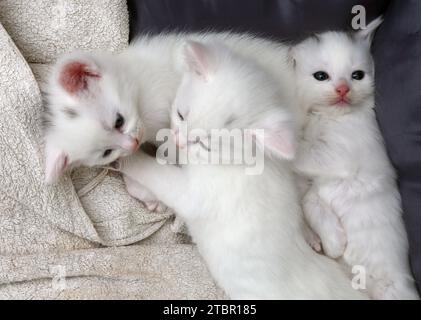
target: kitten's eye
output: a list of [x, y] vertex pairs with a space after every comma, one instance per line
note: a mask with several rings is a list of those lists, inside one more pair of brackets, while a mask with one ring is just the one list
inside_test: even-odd
[[103, 158], [105, 158], [109, 156], [112, 152], [114, 150], [110, 149], [106, 149], [108, 150], [105, 150], [103, 154]]
[[313, 75], [314, 78], [319, 81], [324, 81], [329, 79], [329, 75], [326, 72], [322, 71], [317, 71], [319, 72], [315, 72]]
[[117, 113], [117, 117], [114, 128], [116, 129], [120, 129], [124, 124], [125, 121], [123, 116], [119, 113]]
[[178, 111], [177, 112], [177, 113], [181, 121], [184, 121], [184, 118], [182, 114]]
[[364, 71], [360, 70], [359, 70], [352, 72], [352, 79], [357, 80], [361, 80], [363, 79], [365, 75]]

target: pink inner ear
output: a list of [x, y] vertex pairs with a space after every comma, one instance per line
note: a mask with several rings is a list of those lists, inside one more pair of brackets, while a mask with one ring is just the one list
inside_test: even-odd
[[185, 48], [185, 55], [187, 64], [190, 70], [196, 73], [196, 74], [205, 78], [211, 70], [211, 59], [210, 52], [207, 46], [199, 42], [193, 41], [187, 41]]
[[72, 94], [79, 92], [83, 90], [87, 89], [88, 83], [88, 78], [92, 77], [93, 78], [98, 78], [101, 76], [90, 69], [89, 71], [88, 65], [80, 62], [73, 62], [64, 66], [59, 78], [59, 82], [66, 91]]

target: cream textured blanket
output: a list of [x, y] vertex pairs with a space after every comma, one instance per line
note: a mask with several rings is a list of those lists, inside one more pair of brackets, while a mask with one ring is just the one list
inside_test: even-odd
[[[86, 169], [80, 169], [64, 177], [56, 186], [46, 186], [43, 182], [43, 152], [41, 119], [43, 104], [39, 85], [48, 73], [48, 66], [41, 63], [53, 61], [61, 51], [66, 49], [65, 44], [57, 44], [57, 50], [46, 40], [45, 45], [48, 50], [41, 52], [45, 28], [39, 27], [34, 38], [26, 38], [22, 35], [34, 28], [32, 15], [38, 15], [39, 21], [43, 21], [40, 16], [52, 1], [38, 0], [32, 2], [0, 0], [0, 21], [7, 27], [7, 31], [0, 25], [0, 299], [70, 299], [189, 298], [202, 299], [223, 297], [223, 293], [217, 289], [197, 251], [186, 236], [171, 231], [172, 213], [155, 214], [147, 212], [139, 202], [128, 195], [120, 176], [113, 174], [104, 175], [97, 185], [89, 187], [89, 183], [102, 171]], [[103, 32], [110, 31], [102, 37], [103, 42], [97, 45], [98, 38], [87, 40], [78, 47], [96, 49], [104, 45], [116, 51], [127, 45], [128, 26], [125, 2], [118, 0], [97, 0], [88, 2], [59, 0], [75, 17], [96, 17], [88, 13], [111, 15], [109, 9], [113, 9], [110, 21], [99, 17], [97, 27], [105, 22], [109, 23], [108, 29], [100, 28]], [[27, 9], [24, 4], [36, 3], [40, 6]], [[82, 21], [78, 26], [83, 28], [87, 25]], [[26, 58], [35, 63], [28, 66]], [[15, 37], [20, 49], [14, 44]], [[114, 246], [131, 245], [126, 247]]]

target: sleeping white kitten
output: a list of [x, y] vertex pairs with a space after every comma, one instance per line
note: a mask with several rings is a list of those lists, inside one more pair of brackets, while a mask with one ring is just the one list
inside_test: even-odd
[[285, 92], [294, 92], [291, 88], [291, 76], [287, 61], [287, 46], [250, 36], [227, 33], [204, 33], [191, 35], [181, 34], [165, 34], [153, 37], [143, 36], [122, 53], [115, 55], [107, 54], [102, 52], [86, 53], [77, 52], [63, 56], [56, 64], [47, 89], [48, 107], [46, 114], [46, 180], [51, 183], [57, 180], [67, 169], [81, 165], [93, 166], [109, 164], [119, 157], [128, 155], [137, 149], [138, 144], [147, 141], [154, 143], [157, 130], [169, 126], [171, 105], [182, 75], [177, 64], [179, 54], [186, 37], [197, 40], [218, 39], [242, 55], [252, 57], [269, 72], [274, 74]]
[[297, 99], [303, 112], [308, 113], [295, 164], [296, 171], [303, 177], [310, 179], [310, 184], [303, 197], [303, 208], [305, 217], [312, 228], [320, 237], [325, 254], [333, 258], [341, 258], [351, 267], [359, 265], [365, 267], [368, 293], [375, 299], [418, 299], [409, 267], [408, 256], [408, 242], [403, 223], [400, 198], [395, 179], [395, 173], [389, 161], [377, 124], [374, 111], [374, 65], [370, 52], [370, 44], [373, 32], [382, 21], [378, 18], [365, 29], [352, 35], [344, 33], [332, 32], [324, 33], [308, 39], [292, 49], [296, 73]]
[[[215, 279], [232, 299], [352, 299], [365, 298], [362, 294], [351, 287], [351, 282], [337, 263], [313, 251], [306, 242], [303, 235], [304, 225], [289, 161], [294, 156], [294, 139], [292, 114], [283, 104], [282, 94], [276, 81], [256, 64], [236, 54], [220, 44], [211, 43], [187, 42], [180, 63], [186, 68], [172, 108], [171, 126], [178, 144], [182, 138], [185, 148], [213, 152], [208, 135], [212, 129], [264, 129], [264, 135], [252, 131], [252, 136], [260, 151], [266, 153], [263, 173], [259, 175], [245, 175], [245, 165], [237, 164], [216, 165], [211, 164], [161, 165], [155, 159], [141, 152], [119, 161], [119, 168], [125, 176], [128, 188], [136, 188], [136, 183], [142, 183], [160, 200], [174, 209], [185, 221], [191, 234]], [[189, 136], [182, 136], [180, 128], [185, 124], [188, 128], [188, 134], [198, 129], [205, 130], [205, 135], [191, 141]]]

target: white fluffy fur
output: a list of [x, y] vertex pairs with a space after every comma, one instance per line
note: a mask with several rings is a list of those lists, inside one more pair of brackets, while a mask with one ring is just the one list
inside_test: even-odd
[[[324, 252], [332, 258], [341, 258], [350, 267], [357, 265], [365, 267], [367, 274], [367, 290], [372, 297], [378, 299], [414, 299], [418, 298], [410, 271], [408, 259], [408, 243], [403, 223], [400, 197], [397, 189], [394, 171], [388, 159], [374, 113], [374, 66], [370, 53], [370, 39], [373, 31], [380, 21], [376, 20], [366, 30], [351, 36], [344, 33], [328, 32], [306, 40], [291, 50], [295, 60], [297, 91], [297, 99], [303, 112], [308, 114], [304, 127], [303, 135], [295, 165], [300, 175], [311, 180], [309, 188], [304, 192], [303, 201], [304, 214], [313, 230], [320, 236]], [[337, 97], [335, 87], [344, 82], [350, 87], [348, 105], [333, 105]], [[325, 81], [318, 81], [312, 77], [314, 73], [321, 70], [329, 73], [329, 79]], [[356, 70], [364, 70], [366, 75], [362, 80], [353, 80], [350, 75]]]
[[[264, 172], [260, 175], [246, 175], [244, 165], [186, 165], [182, 167], [167, 165], [159, 165], [155, 159], [141, 152], [135, 155], [120, 161], [120, 168], [126, 177], [128, 188], [136, 190], [136, 182], [144, 185], [161, 200], [174, 209], [186, 222], [190, 232], [214, 277], [232, 299], [341, 299], [364, 298], [359, 292], [351, 288], [351, 282], [337, 263], [314, 252], [306, 243], [303, 233], [305, 228], [289, 163], [282, 159], [266, 157]], [[176, 110], [182, 109], [190, 131], [196, 128], [208, 130], [225, 128], [227, 121], [234, 115], [235, 120], [230, 122], [234, 128], [263, 128], [269, 140], [285, 141], [282, 133], [290, 130], [290, 114], [283, 104], [277, 83], [257, 65], [219, 45], [190, 43], [186, 49], [187, 70], [184, 75], [173, 106], [172, 119], [172, 129], [176, 130], [180, 120]], [[272, 153], [281, 146], [287, 159], [295, 151], [291, 148], [284, 148], [283, 143], [266, 145]], [[272, 130], [274, 123], [285, 130]], [[180, 64], [186, 61], [181, 57]]]
[[[228, 33], [204, 33], [202, 34], [165, 34], [153, 37], [145, 36], [139, 38], [129, 48], [118, 55], [110, 55], [102, 52], [88, 53], [75, 52], [64, 56], [56, 63], [48, 89], [48, 111], [45, 116], [49, 124], [46, 131], [45, 165], [46, 181], [51, 183], [57, 180], [67, 169], [81, 165], [90, 166], [106, 165], [121, 156], [127, 155], [128, 151], [119, 147], [118, 139], [120, 135], [109, 129], [115, 119], [117, 111], [124, 116], [127, 123], [136, 124], [126, 128], [129, 135], [134, 135], [139, 131], [143, 132], [142, 142], [148, 141], [154, 143], [157, 131], [162, 128], [168, 128], [170, 124], [170, 112], [172, 103], [181, 80], [182, 67], [180, 64], [183, 45], [187, 39], [203, 41], [210, 40], [219, 40], [241, 55], [252, 57], [268, 72], [273, 74], [283, 89], [285, 99], [292, 98], [291, 70], [288, 65], [288, 47], [251, 36]], [[71, 95], [63, 89], [58, 80], [66, 64], [76, 62], [86, 63], [102, 76], [98, 79], [92, 79], [84, 95]], [[141, 190], [140, 186], [132, 191], [132, 195], [142, 200], [149, 209], [162, 210], [166, 208], [156, 202], [148, 190]], [[67, 105], [78, 112], [78, 117], [71, 119], [61, 111]], [[110, 148], [114, 150], [110, 156], [102, 158], [103, 151]], [[104, 127], [105, 122], [109, 127]]]
[[[57, 63], [53, 72], [48, 90], [48, 112], [45, 116], [50, 124], [46, 132], [46, 179], [52, 183], [69, 167], [82, 165], [91, 166], [108, 164], [121, 156], [127, 155], [127, 151], [120, 147], [119, 138], [122, 137], [110, 129], [118, 112], [124, 116], [128, 125], [125, 129], [125, 133], [130, 136], [139, 135], [139, 130], [144, 130], [142, 141], [154, 142], [157, 130], [169, 126], [170, 108], [180, 81], [181, 73], [178, 56], [187, 37], [194, 40], [216, 39], [222, 41], [228, 46], [243, 55], [255, 58], [267, 71], [275, 75], [285, 93], [292, 93], [289, 70], [287, 62], [287, 47], [275, 43], [250, 36], [227, 33], [206, 33], [193, 35], [177, 34], [166, 34], [154, 37], [145, 36], [140, 38], [128, 49], [118, 55], [109, 55], [101, 52], [95, 53], [73, 53], [62, 57]], [[66, 65], [75, 61], [85, 63], [99, 74], [101, 78], [89, 80], [87, 89], [83, 94], [73, 95], [65, 91], [58, 80]], [[65, 107], [70, 107], [77, 112], [79, 116], [71, 119], [61, 111]], [[114, 151], [109, 157], [102, 158], [103, 151], [110, 148]], [[65, 156], [67, 161], [64, 167], [62, 162]]]
[[[181, 80], [182, 72], [180, 61], [181, 48], [187, 38], [200, 41], [219, 40], [240, 55], [252, 58], [264, 69], [275, 77], [284, 93], [294, 93], [291, 70], [288, 65], [288, 48], [283, 45], [245, 35], [204, 33], [195, 35], [171, 34], [154, 37], [143, 37], [121, 54], [113, 56], [102, 53], [76, 53], [64, 56], [56, 65], [48, 90], [49, 102], [49, 111], [45, 117], [51, 123], [46, 129], [46, 179], [51, 182], [56, 180], [67, 168], [80, 165], [103, 165], [130, 153], [119, 146], [120, 138], [113, 130], [105, 130], [104, 122], [109, 128], [115, 120], [116, 111], [120, 113], [126, 118], [127, 127], [123, 130], [127, 136], [134, 136], [143, 131], [142, 141], [154, 142], [157, 130], [169, 126], [171, 105]], [[88, 89], [83, 95], [71, 96], [59, 85], [57, 80], [65, 64], [74, 61], [84, 62], [101, 75], [101, 77], [88, 82]], [[152, 200], [156, 197], [146, 189], [140, 189], [138, 183], [131, 189], [132, 184], [128, 183], [128, 187], [132, 194], [151, 203], [152, 208], [157, 205]], [[67, 106], [77, 111], [78, 117], [70, 118], [60, 110]], [[111, 147], [115, 150], [112, 155], [104, 159], [102, 155], [103, 151]], [[317, 263], [328, 265], [327, 269], [334, 268], [326, 259], [320, 262], [318, 257]], [[232, 185], [228, 185], [221, 194], [231, 194]], [[302, 83], [303, 87], [312, 88], [307, 78]], [[202, 195], [197, 195], [198, 201], [210, 202]], [[168, 177], [164, 176], [156, 184], [166, 183]], [[261, 186], [257, 191], [262, 190], [265, 183], [263, 179], [257, 185]], [[406, 267], [406, 254], [399, 259]], [[312, 279], [315, 289], [319, 284], [316, 279]], [[285, 220], [286, 226], [296, 222]], [[403, 233], [400, 221], [397, 227]], [[347, 296], [338, 293], [337, 298]], [[285, 101], [292, 98], [286, 96]], [[303, 265], [309, 264], [304, 260]]]

